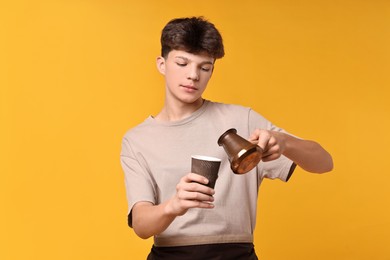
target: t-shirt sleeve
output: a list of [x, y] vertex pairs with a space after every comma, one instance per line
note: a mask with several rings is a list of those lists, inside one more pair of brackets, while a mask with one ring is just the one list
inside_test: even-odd
[[126, 193], [128, 205], [129, 226], [132, 226], [131, 219], [131, 211], [135, 203], [142, 201], [147, 201], [156, 204], [156, 199], [154, 186], [147, 169], [146, 164], [142, 163], [143, 160], [142, 155], [138, 154], [132, 150], [129, 140], [125, 137], [122, 142], [122, 148], [120, 157], [121, 163], [122, 168], [124, 172]]
[[[296, 167], [295, 163], [291, 160], [283, 155], [277, 159], [272, 161], [266, 162], [260, 162], [257, 168], [259, 178], [262, 179], [264, 178], [275, 179], [277, 178], [283, 181], [288, 181]], [[273, 124], [261, 115], [253, 110], [249, 110], [249, 130], [251, 134], [255, 129], [264, 129], [273, 131], [277, 131], [289, 134], [288, 132], [281, 128]]]

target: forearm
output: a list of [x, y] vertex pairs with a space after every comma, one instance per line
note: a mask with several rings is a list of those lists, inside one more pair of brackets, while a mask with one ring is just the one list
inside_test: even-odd
[[294, 162], [303, 169], [309, 172], [318, 173], [322, 173], [330, 171], [333, 169], [333, 161], [331, 155], [319, 144], [313, 141], [299, 139], [287, 134], [282, 134], [285, 141], [285, 149], [283, 154]]
[[152, 236], [159, 234], [168, 228], [168, 227], [176, 217], [175, 215], [169, 213], [166, 208], [167, 202], [158, 205], [154, 205], [148, 202], [139, 202], [134, 206], [132, 216], [133, 228], [136, 234], [141, 238], [146, 239]]

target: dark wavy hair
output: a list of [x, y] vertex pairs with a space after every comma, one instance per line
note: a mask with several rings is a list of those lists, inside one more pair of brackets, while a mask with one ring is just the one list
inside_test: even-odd
[[169, 21], [162, 31], [161, 38], [161, 55], [166, 58], [171, 50], [180, 50], [195, 54], [205, 53], [211, 57], [216, 59], [224, 57], [224, 49], [222, 37], [221, 35], [214, 25], [202, 17], [191, 17], [189, 18], [179, 18]]

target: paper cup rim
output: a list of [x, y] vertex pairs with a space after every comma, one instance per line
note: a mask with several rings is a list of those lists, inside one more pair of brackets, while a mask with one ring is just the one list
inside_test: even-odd
[[221, 159], [215, 157], [200, 155], [192, 155], [191, 157], [195, 159], [209, 161], [217, 162], [221, 162]]

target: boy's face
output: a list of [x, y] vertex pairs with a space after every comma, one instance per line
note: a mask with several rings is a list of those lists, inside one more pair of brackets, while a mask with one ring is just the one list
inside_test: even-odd
[[157, 60], [157, 65], [160, 72], [165, 76], [166, 88], [166, 95], [168, 99], [174, 101], [174, 100], [189, 104], [200, 100], [203, 93], [213, 72], [214, 58], [200, 54], [194, 54], [178, 50], [172, 50], [166, 58], [160, 57]]

